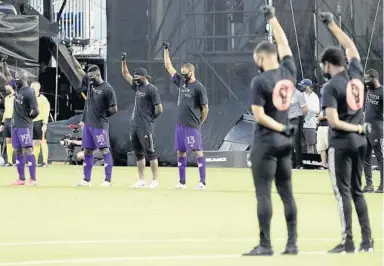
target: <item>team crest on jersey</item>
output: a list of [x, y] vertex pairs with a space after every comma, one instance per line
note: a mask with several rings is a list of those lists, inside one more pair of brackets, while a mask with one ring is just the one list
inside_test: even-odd
[[98, 90], [94, 88], [93, 87], [93, 91], [97, 94], [101, 95], [103, 92], [102, 90]]

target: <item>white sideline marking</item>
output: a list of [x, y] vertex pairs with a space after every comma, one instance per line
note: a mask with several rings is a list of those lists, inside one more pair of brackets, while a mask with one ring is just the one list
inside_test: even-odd
[[[118, 262], [141, 261], [150, 261], [157, 260], [155, 261], [178, 260], [194, 260], [211, 259], [211, 260], [218, 259], [224, 259], [239, 258], [242, 256], [239, 254], [219, 254], [215, 255], [190, 255], [168, 256], [145, 256], [129, 257], [116, 257], [92, 258], [70, 259], [47, 260], [33, 261], [5, 262], [0, 262], [0, 266], [11, 266], [34, 265], [45, 265], [49, 264], [53, 265], [64, 264], [82, 264], [89, 263], [112, 262]], [[310, 252], [300, 252], [300, 255], [323, 255], [328, 254], [324, 251], [314, 251]], [[380, 252], [384, 250], [375, 250]], [[335, 254], [330, 254], [331, 256]], [[244, 258], [249, 258], [248, 256]]]
[[[123, 243], [130, 244], [136, 244], [159, 243], [185, 243], [208, 242], [234, 242], [257, 241], [257, 238], [208, 238], [204, 239], [132, 239], [130, 240], [126, 239], [118, 240], [120, 239], [112, 240], [70, 240], [48, 241], [19, 242], [0, 242], [0, 246], [38, 246], [61, 245], [80, 245], [95, 244], [93, 245], [102, 244], [119, 244]], [[298, 240], [299, 246], [301, 241], [319, 241], [324, 242], [339, 241], [341, 238], [299, 238]], [[286, 238], [276, 238], [275, 241], [286, 241]], [[383, 238], [375, 238], [376, 241], [381, 241]]]

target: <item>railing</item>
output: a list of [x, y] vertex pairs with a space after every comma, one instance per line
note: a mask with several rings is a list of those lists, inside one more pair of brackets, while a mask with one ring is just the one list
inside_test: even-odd
[[[106, 38], [106, 0], [68, 0], [63, 12], [60, 20], [61, 28], [61, 38], [71, 41], [74, 39], [87, 40], [91, 42], [102, 40]], [[52, 13], [53, 11], [53, 17], [56, 22], [58, 14], [64, 0], [53, 0]], [[29, 4], [39, 12], [43, 14], [43, 0], [29, 0]]]

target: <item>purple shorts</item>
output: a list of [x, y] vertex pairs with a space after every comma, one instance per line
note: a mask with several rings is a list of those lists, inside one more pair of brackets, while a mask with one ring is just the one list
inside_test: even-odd
[[12, 128], [12, 144], [13, 148], [17, 149], [33, 147], [33, 140], [32, 135], [33, 137], [32, 129], [28, 128]]
[[175, 143], [174, 141], [175, 149], [178, 151], [184, 152], [190, 150], [203, 150], [201, 137], [200, 128], [194, 128], [186, 126], [181, 125], [178, 123], [176, 124], [175, 137]]
[[104, 129], [94, 128], [86, 124], [85, 123], [83, 127], [82, 142], [82, 146], [84, 149], [88, 149], [93, 150], [103, 148], [108, 148], [110, 147], [109, 138], [109, 134], [108, 130]]

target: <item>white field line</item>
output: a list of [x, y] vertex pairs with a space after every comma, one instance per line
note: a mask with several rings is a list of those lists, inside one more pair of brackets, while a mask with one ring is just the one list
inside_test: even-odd
[[[238, 242], [257, 241], [257, 237], [253, 238], [218, 238], [186, 239], [136, 239], [96, 240], [69, 240], [47, 241], [16, 242], [0, 242], [0, 247], [23, 246], [42, 246], [65, 245], [84, 245], [123, 244], [137, 244], [160, 243], [190, 243], [213, 242]], [[299, 238], [297, 243], [304, 242], [308, 242], [312, 241], [323, 242], [340, 241], [340, 238]], [[286, 238], [277, 238], [273, 240], [280, 241], [286, 241]], [[382, 241], [382, 238], [375, 238], [376, 241]]]
[[[36, 261], [29, 261], [7, 262], [0, 262], [0, 266], [12, 266], [35, 265], [49, 265], [82, 264], [112, 262], [152, 261], [158, 261], [181, 260], [207, 260], [239, 258], [242, 256], [239, 254], [218, 254], [214, 255], [195, 255], [163, 256], [148, 256], [126, 257], [110, 257], [92, 258], [70, 259], [44, 260]], [[310, 252], [300, 252], [300, 255], [323, 255], [328, 254], [324, 251], [314, 251]], [[384, 250], [376, 250], [376, 252], [381, 252]], [[338, 255], [332, 254], [334, 256]]]

